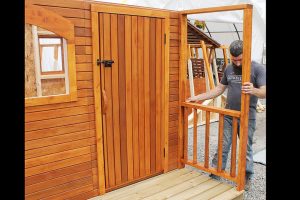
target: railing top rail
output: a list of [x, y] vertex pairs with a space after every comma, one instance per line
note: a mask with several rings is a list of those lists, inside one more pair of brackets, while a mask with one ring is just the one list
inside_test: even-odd
[[218, 113], [231, 116], [234, 117], [241, 117], [241, 113], [242, 112], [233, 110], [227, 109], [214, 107], [212, 106], [208, 106], [195, 103], [185, 102], [181, 102], [180, 106], [186, 107], [198, 109], [206, 111]]

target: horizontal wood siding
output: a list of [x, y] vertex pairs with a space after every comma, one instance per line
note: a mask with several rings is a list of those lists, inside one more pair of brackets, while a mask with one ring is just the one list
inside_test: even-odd
[[[34, 4], [46, 8], [59, 14], [73, 22], [75, 26], [75, 47], [78, 100], [74, 102], [61, 103], [49, 105], [43, 105], [25, 108], [25, 194], [26, 199], [55, 199], [59, 198], [68, 199], [87, 199], [99, 195], [98, 187], [97, 158], [95, 120], [93, 82], [92, 59], [91, 19], [90, 4], [93, 1], [60, 0], [30, 0]], [[172, 13], [170, 23], [170, 93], [169, 116], [169, 170], [177, 168], [177, 160], [178, 108], [179, 62], [179, 36], [178, 27], [179, 25], [177, 13]]]
[[92, 55], [91, 20], [90, 3], [82, 1], [68, 0], [32, 0], [33, 4], [37, 5], [57, 13], [74, 23], [75, 27], [75, 46], [76, 68], [78, 95], [78, 101], [72, 102], [44, 105], [25, 108], [25, 199], [86, 199], [98, 195], [98, 178], [97, 169], [95, 117], [93, 86]]

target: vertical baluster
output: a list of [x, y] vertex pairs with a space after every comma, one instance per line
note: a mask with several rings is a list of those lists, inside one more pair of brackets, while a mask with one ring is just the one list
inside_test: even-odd
[[193, 144], [193, 163], [196, 164], [197, 162], [197, 126], [198, 118], [197, 109], [193, 109], [194, 114], [193, 121], [194, 119], [193, 123], [194, 122], [193, 126], [194, 124], [194, 130], [193, 128], [194, 133]]
[[218, 158], [217, 171], [220, 172], [221, 172], [222, 168], [222, 151], [223, 135], [223, 128], [224, 120], [224, 116], [223, 114], [219, 114], [219, 127], [218, 144]]
[[210, 123], [210, 112], [208, 111], [206, 111], [206, 119], [205, 134], [205, 165], [204, 163], [205, 168], [208, 168], [209, 166], [209, 139]]
[[231, 158], [231, 173], [230, 173], [232, 177], [235, 177], [236, 175], [236, 154], [237, 138], [237, 118], [235, 117], [233, 117], [233, 126], [232, 141]]
[[186, 163], [188, 159], [188, 154], [187, 150], [188, 146], [188, 109], [186, 106], [184, 109], [184, 117], [183, 119], [184, 123], [183, 127], [184, 131], [183, 129], [184, 145], [184, 162]]

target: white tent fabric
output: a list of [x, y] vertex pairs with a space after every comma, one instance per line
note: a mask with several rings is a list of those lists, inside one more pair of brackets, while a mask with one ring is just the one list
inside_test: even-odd
[[[253, 4], [253, 8], [252, 41], [252, 59], [262, 64], [263, 51], [263, 47], [266, 42], [266, 0], [224, 0], [220, 1], [216, 0], [215, 1], [207, 0], [100, 0], [106, 2], [117, 3], [131, 5], [172, 10], [180, 11], [185, 10], [201, 8], [214, 7], [234, 5], [243, 4]], [[242, 11], [231, 11], [229, 12], [220, 12], [212, 13], [197, 15], [189, 15], [188, 18], [195, 19], [200, 19], [201, 21], [216, 22], [243, 23], [243, 18]]]

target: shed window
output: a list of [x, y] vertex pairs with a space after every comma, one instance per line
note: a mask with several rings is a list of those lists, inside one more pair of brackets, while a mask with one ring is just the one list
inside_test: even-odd
[[40, 59], [41, 63], [41, 74], [54, 73], [63, 73], [64, 71], [63, 53], [63, 38], [59, 37], [44, 37], [46, 38], [40, 37], [39, 40]]

